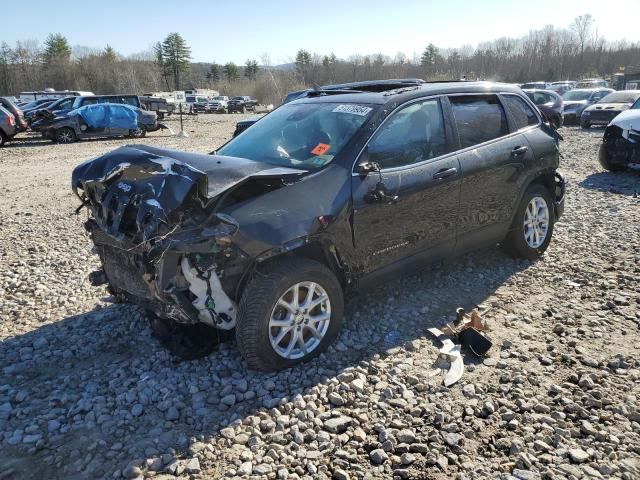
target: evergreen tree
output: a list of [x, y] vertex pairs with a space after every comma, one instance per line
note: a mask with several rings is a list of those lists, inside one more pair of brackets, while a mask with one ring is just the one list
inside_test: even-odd
[[230, 81], [234, 81], [238, 79], [239, 75], [238, 67], [237, 67], [235, 63], [231, 62], [229, 62], [223, 67], [225, 77]]
[[175, 90], [180, 90], [180, 74], [186, 72], [190, 69], [191, 51], [183, 38], [179, 33], [173, 32], [168, 35], [162, 43], [161, 48], [163, 67], [166, 71], [173, 75], [174, 79]]
[[65, 63], [70, 60], [71, 50], [67, 38], [57, 32], [56, 34], [50, 34], [45, 41], [44, 45], [45, 49], [44, 54], [44, 61], [46, 64], [59, 63]]
[[253, 60], [248, 60], [247, 59], [246, 64], [244, 71], [245, 76], [251, 80], [255, 80], [257, 75], [258, 69], [259, 69], [257, 61]]
[[115, 50], [109, 45], [107, 44], [102, 54], [105, 60], [109, 63], [115, 63], [117, 60], [117, 54]]
[[206, 76], [209, 81], [213, 82], [217, 82], [219, 81], [221, 77], [220, 66], [214, 62], [211, 66], [209, 71]]

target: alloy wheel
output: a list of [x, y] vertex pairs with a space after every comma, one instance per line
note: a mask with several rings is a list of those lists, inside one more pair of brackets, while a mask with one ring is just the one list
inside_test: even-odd
[[57, 136], [57, 139], [59, 143], [72, 143], [73, 141], [73, 135], [70, 130], [64, 130], [60, 131]]
[[525, 210], [524, 221], [524, 237], [527, 244], [530, 248], [539, 248], [544, 244], [549, 230], [549, 209], [547, 203], [543, 197], [536, 196], [530, 200]]
[[271, 345], [275, 352], [282, 357], [290, 360], [302, 358], [310, 353], [319, 346], [327, 332], [331, 321], [331, 302], [325, 289], [316, 282], [299, 282], [292, 286], [281, 295], [272, 311], [269, 323], [269, 337]]

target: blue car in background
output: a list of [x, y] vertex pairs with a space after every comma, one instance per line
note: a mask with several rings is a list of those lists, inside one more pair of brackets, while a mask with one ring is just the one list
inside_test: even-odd
[[40, 130], [43, 136], [59, 143], [71, 143], [81, 139], [104, 137], [126, 137], [137, 138], [144, 137], [146, 133], [167, 127], [157, 121], [157, 116], [155, 112], [149, 112], [129, 105], [105, 103], [85, 106], [71, 111], [64, 115], [56, 116], [48, 121]]

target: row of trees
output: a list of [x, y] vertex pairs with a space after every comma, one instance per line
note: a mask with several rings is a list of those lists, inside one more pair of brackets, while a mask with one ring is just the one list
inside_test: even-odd
[[13, 47], [4, 42], [0, 43], [0, 94], [4, 95], [46, 88], [85, 90], [103, 93], [129, 92], [140, 93], [156, 91], [204, 87], [215, 88], [226, 94], [249, 94], [266, 103], [278, 103], [287, 91], [304, 88], [310, 85], [385, 78], [417, 77], [432, 80], [454, 79], [464, 77], [516, 82], [538, 80], [575, 79], [588, 76], [607, 77], [624, 65], [637, 65], [640, 61], [640, 43], [608, 42], [598, 35], [594, 19], [588, 14], [575, 19], [568, 28], [545, 27], [520, 38], [502, 38], [473, 47], [469, 45], [453, 49], [441, 48], [430, 42], [421, 52], [409, 57], [401, 51], [394, 56], [379, 54], [364, 55], [356, 54], [342, 60], [332, 53], [320, 55], [300, 48], [288, 64], [273, 67], [268, 55], [262, 55], [260, 65], [256, 59], [248, 59], [244, 65], [192, 62], [190, 47], [179, 33], [171, 33], [149, 51], [124, 57], [108, 45], [101, 49], [71, 46], [62, 34], [51, 34], [42, 45], [33, 41], [18, 41]]

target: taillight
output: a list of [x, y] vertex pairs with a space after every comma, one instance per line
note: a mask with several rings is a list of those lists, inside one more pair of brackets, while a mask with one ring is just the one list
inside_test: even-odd
[[7, 115], [6, 120], [7, 125], [12, 126], [16, 125], [15, 124], [14, 117], [11, 115]]

